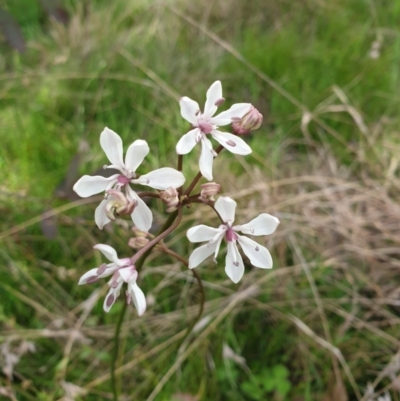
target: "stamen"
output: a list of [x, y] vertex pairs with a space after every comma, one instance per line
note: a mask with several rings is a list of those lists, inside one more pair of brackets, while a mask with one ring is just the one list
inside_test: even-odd
[[198, 116], [200, 114], [200, 110], [198, 110], [195, 112], [195, 116]]
[[234, 141], [230, 140], [229, 140], [225, 143], [228, 145], [234, 147], [236, 146], [236, 143]]
[[92, 276], [86, 279], [86, 281], [87, 284], [93, 283], [97, 281], [98, 281], [98, 277], [96, 276]]
[[238, 261], [234, 261], [233, 263], [236, 267], [239, 266], [239, 262]]
[[257, 251], [259, 251], [259, 247], [258, 246], [254, 249]]
[[226, 98], [219, 98], [215, 103], [214, 102], [215, 106], [219, 107], [220, 106], [224, 103], [225, 99]]

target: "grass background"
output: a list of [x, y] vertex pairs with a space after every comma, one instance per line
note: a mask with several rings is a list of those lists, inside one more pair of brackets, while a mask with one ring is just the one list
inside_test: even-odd
[[[27, 52], [19, 54], [0, 41], [0, 167], [3, 178], [0, 185], [0, 319], [1, 361], [0, 397], [15, 400], [111, 400], [109, 368], [113, 334], [121, 303], [117, 303], [108, 315], [101, 310], [105, 288], [100, 285], [77, 287], [79, 276], [102, 261], [92, 248], [95, 243], [108, 243], [125, 255], [131, 252], [126, 243], [133, 235], [127, 219], [100, 232], [93, 223], [94, 202], [85, 204], [74, 197], [70, 187], [81, 174], [92, 173], [106, 162], [97, 138], [105, 125], [120, 133], [126, 146], [138, 137], [148, 140], [151, 150], [144, 166], [145, 170], [175, 165], [174, 147], [187, 126], [179, 114], [178, 99], [184, 94], [202, 103], [207, 89], [217, 78], [222, 81], [226, 103], [251, 102], [265, 115], [263, 127], [246, 139], [253, 149], [253, 154], [242, 159], [224, 152], [215, 162], [215, 180], [223, 184], [223, 194], [234, 198], [240, 206], [236, 220], [246, 222], [263, 211], [278, 216], [282, 222], [274, 236], [261, 240], [272, 250], [275, 266], [271, 271], [248, 269], [240, 285], [233, 285], [224, 274], [222, 262], [199, 267], [207, 298], [201, 326], [181, 345], [181, 337], [198, 311], [198, 289], [183, 265], [164, 255], [152, 255], [141, 275], [141, 286], [152, 302], [142, 319], [130, 308], [123, 327], [124, 351], [120, 358], [121, 400], [285, 400], [308, 401], [376, 400], [387, 390], [393, 400], [399, 401], [399, 225], [399, 127], [400, 3], [395, 1], [256, 0], [186, 1], [64, 1], [71, 19], [66, 26], [46, 17], [37, 2], [20, 0], [3, 4], [18, 22], [26, 41]], [[187, 258], [193, 248], [184, 237], [187, 228], [200, 222], [212, 224], [213, 215], [203, 207], [192, 208], [185, 213], [183, 224], [167, 241], [168, 246]], [[187, 180], [196, 174], [198, 153], [194, 152], [183, 160]], [[166, 218], [162, 205], [153, 204], [157, 226]]]

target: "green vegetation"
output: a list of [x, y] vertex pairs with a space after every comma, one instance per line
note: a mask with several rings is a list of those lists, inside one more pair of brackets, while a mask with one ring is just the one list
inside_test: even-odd
[[[43, 17], [37, 2], [22, 0], [2, 3], [17, 20], [26, 40], [26, 53], [16, 53], [0, 37], [0, 213], [0, 366], [6, 369], [0, 377], [0, 398], [15, 400], [112, 400], [109, 371], [115, 326], [123, 302], [119, 301], [107, 315], [101, 310], [105, 289], [101, 283], [77, 287], [80, 276], [103, 260], [92, 248], [96, 243], [108, 243], [124, 254], [132, 252], [126, 243], [133, 234], [127, 220], [101, 231], [94, 226], [93, 216], [96, 203], [78, 202], [70, 187], [81, 174], [91, 174], [107, 162], [99, 146], [99, 134], [105, 125], [120, 134], [126, 145], [139, 137], [148, 140], [151, 151], [143, 167], [176, 166], [174, 151], [177, 140], [188, 128], [179, 111], [178, 98], [184, 94], [202, 103], [208, 86], [218, 78], [222, 81], [226, 103], [251, 102], [264, 114], [263, 128], [246, 138], [254, 153], [242, 159], [225, 153], [215, 161], [215, 179], [240, 205], [236, 220], [246, 222], [262, 211], [278, 216], [282, 223], [266, 244], [274, 256], [273, 270], [248, 269], [240, 285], [233, 285], [224, 274], [223, 259], [197, 268], [207, 292], [202, 325], [182, 343], [183, 334], [197, 316], [199, 295], [195, 280], [185, 266], [169, 256], [157, 253], [149, 258], [141, 274], [141, 287], [154, 302], [140, 319], [130, 307], [122, 329], [123, 354], [119, 358], [118, 378], [124, 399], [146, 400], [155, 389], [155, 400], [310, 401], [377, 400], [364, 397], [369, 382], [377, 392], [389, 390], [393, 401], [399, 401], [397, 353], [400, 345], [399, 274], [399, 197], [400, 2], [365, 0], [344, 1], [226, 0], [208, 2], [132, 0], [63, 2], [71, 17], [67, 26]], [[184, 235], [193, 224], [212, 222], [212, 211], [200, 207], [186, 211], [183, 226], [166, 240], [168, 247], [187, 257], [193, 248]], [[194, 152], [184, 159], [184, 172], [188, 179], [196, 175], [198, 154]], [[156, 224], [159, 228], [167, 216], [162, 206], [154, 203]], [[224, 344], [235, 351], [229, 356], [223, 353]], [[173, 368], [164, 386], [156, 387]]]

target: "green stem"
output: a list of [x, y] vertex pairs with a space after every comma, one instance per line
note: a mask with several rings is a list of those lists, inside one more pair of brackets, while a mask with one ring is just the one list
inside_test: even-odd
[[[162, 239], [176, 228], [180, 221], [182, 216], [182, 208], [179, 208], [176, 212], [171, 213], [156, 237], [151, 241], [147, 245], [145, 248], [138, 252], [140, 257], [135, 264], [136, 271], [140, 271], [146, 259], [155, 245]], [[117, 382], [115, 373], [117, 366], [116, 367], [119, 354], [120, 344], [120, 334], [127, 307], [127, 303], [124, 301], [116, 326], [111, 364], [111, 385], [113, 393], [114, 401], [118, 401], [119, 395], [119, 386]], [[174, 225], [175, 219], [177, 221]]]

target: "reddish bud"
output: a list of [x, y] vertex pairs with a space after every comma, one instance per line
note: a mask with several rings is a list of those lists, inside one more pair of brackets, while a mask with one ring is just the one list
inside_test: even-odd
[[171, 212], [176, 210], [176, 208], [180, 201], [179, 199], [179, 195], [178, 191], [174, 188], [171, 187], [166, 190], [160, 193], [160, 197], [163, 202], [167, 205], [167, 212]]
[[204, 201], [208, 201], [209, 200], [214, 201], [214, 195], [218, 194], [220, 191], [221, 185], [214, 182], [210, 182], [208, 183], [200, 185], [202, 189], [200, 195], [200, 199]]
[[261, 126], [263, 119], [262, 115], [255, 107], [251, 106], [250, 110], [240, 119], [233, 120], [232, 125], [232, 130], [234, 134], [239, 135], [244, 135], [249, 133], [257, 129]]

